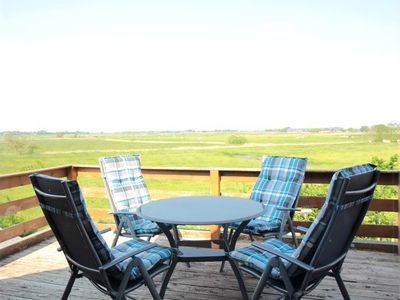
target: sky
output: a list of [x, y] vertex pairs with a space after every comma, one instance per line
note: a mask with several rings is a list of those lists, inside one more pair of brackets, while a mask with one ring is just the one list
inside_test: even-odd
[[0, 131], [84, 131], [103, 132], [161, 130], [261, 130], [287, 127], [298, 128], [333, 127], [358, 127], [400, 122], [400, 0], [294, 1], [233, 1], [174, 1], [112, 1], [0, 0], [0, 100], [1, 104]]

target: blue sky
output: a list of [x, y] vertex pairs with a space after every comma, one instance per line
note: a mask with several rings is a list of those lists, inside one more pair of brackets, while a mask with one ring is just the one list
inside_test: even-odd
[[3, 86], [0, 90], [0, 97], [5, 108], [0, 123], [0, 130], [97, 131], [172, 130], [205, 130], [224, 129], [259, 130], [284, 127], [326, 127], [330, 126], [357, 127], [381, 123], [399, 122], [400, 96], [400, 1], [161, 1], [0, 1], [0, 81]]

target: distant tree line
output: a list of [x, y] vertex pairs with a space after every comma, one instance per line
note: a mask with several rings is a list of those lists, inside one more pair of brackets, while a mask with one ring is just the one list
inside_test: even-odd
[[388, 124], [390, 125], [378, 124], [380, 125], [376, 125], [372, 126], [366, 130], [370, 136], [370, 140], [376, 142], [396, 142], [400, 140], [400, 124]]
[[[368, 133], [370, 142], [384, 142], [389, 143], [398, 142], [400, 139], [400, 123], [389, 123], [388, 125], [380, 124], [369, 126], [362, 126], [359, 128], [345, 128], [339, 127], [317, 128], [296, 128], [286, 127], [278, 129], [266, 129], [262, 131], [266, 132], [298, 133], [305, 132], [317, 133], [320, 132], [359, 132]], [[35, 135], [56, 135], [56, 137], [61, 138], [67, 135], [75, 137], [82, 135], [92, 134], [90, 132], [80, 131], [65, 131], [51, 132], [43, 130], [33, 132], [16, 131], [0, 132], [0, 134], [12, 144], [14, 148], [20, 149], [25, 148], [20, 144], [23, 144], [23, 138], [17, 138], [18, 136]], [[172, 131], [148, 131], [146, 132], [161, 133], [173, 132], [180, 133], [212, 132], [227, 133], [239, 133], [237, 134], [232, 134], [228, 139], [228, 143], [233, 144], [243, 144], [247, 142], [246, 138], [239, 134], [245, 132], [240, 130], [233, 130], [225, 129], [227, 130], [201, 131], [192, 130]], [[134, 132], [130, 131], [120, 132], [121, 133], [126, 134], [144, 133], [147, 131]], [[103, 134], [103, 132], [97, 132], [97, 134]]]

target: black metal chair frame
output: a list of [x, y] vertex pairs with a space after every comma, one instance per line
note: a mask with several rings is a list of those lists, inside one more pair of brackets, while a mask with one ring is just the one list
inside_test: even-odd
[[[61, 299], [67, 299], [70, 293], [74, 283], [77, 278], [86, 277], [98, 290], [114, 299], [124, 299], [129, 293], [143, 285], [147, 286], [153, 298], [158, 300], [163, 298], [170, 278], [176, 264], [177, 257], [174, 250], [169, 263], [160, 263], [148, 271], [141, 260], [137, 255], [158, 245], [150, 244], [138, 250], [128, 252], [122, 256], [105, 263], [101, 262], [80, 218], [73, 218], [81, 235], [82, 251], [88, 250], [98, 266], [97, 268], [89, 267], [77, 262], [68, 250], [68, 246], [65, 242], [55, 223], [51, 212], [43, 208], [43, 212], [50, 226], [60, 245], [59, 251], [63, 252], [69, 265], [71, 273], [70, 277]], [[63, 200], [67, 201], [72, 214], [78, 215], [77, 209], [73, 200], [71, 192], [67, 184], [67, 181], [56, 178], [52, 178], [52, 180], [59, 180], [64, 192], [64, 195], [45, 192], [38, 188], [38, 176], [43, 179], [40, 174], [33, 174], [30, 177], [39, 202], [46, 205], [44, 199], [48, 199]], [[128, 259], [131, 259], [128, 265], [120, 280], [110, 276], [107, 270]], [[159, 294], [152, 279], [152, 278], [157, 275], [165, 272], [162, 285]], [[130, 280], [131, 272], [134, 267], [138, 268], [142, 276], [138, 279]]]
[[[253, 242], [252, 245], [262, 250], [273, 254], [266, 268], [262, 273], [243, 265], [239, 266], [240, 270], [248, 273], [260, 279], [259, 280], [251, 299], [254, 300], [259, 299], [264, 288], [267, 285], [284, 294], [286, 299], [298, 299], [315, 289], [325, 276], [330, 276], [335, 278], [343, 298], [347, 300], [351, 298], [349, 295], [340, 274], [346, 256], [355, 235], [365, 216], [379, 177], [379, 171], [375, 170], [372, 180], [372, 184], [365, 188], [351, 190], [347, 190], [350, 181], [347, 177], [338, 179], [343, 180], [338, 203], [335, 208], [324, 233], [309, 264], [283, 253], [276, 249], [260, 243]], [[362, 205], [351, 232], [347, 234], [342, 253], [333, 260], [326, 256], [329, 239], [336, 233], [333, 231], [336, 219], [341, 212], [352, 207], [347, 208], [342, 205], [346, 197], [361, 196], [366, 197], [371, 197], [366, 201], [354, 205]], [[289, 275], [283, 260], [286, 260], [304, 271], [301, 274], [294, 277]], [[270, 276], [273, 268], [278, 268], [281, 276], [281, 280], [274, 279]], [[329, 263], [319, 266], [319, 260], [331, 260]]]

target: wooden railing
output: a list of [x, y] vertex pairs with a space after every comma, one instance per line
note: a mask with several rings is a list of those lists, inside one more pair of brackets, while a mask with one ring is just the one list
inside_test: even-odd
[[[176, 180], [185, 179], [195, 180], [200, 179], [210, 179], [210, 195], [221, 195], [221, 182], [228, 181], [244, 182], [249, 181], [254, 182], [259, 174], [259, 169], [218, 169], [196, 168], [177, 168], [145, 167], [141, 170], [145, 178], [172, 179]], [[399, 253], [399, 217], [396, 225], [379, 225], [363, 224], [356, 235], [365, 239], [355, 241], [356, 248], [395, 253]], [[39, 173], [71, 179], [77, 179], [80, 173], [100, 173], [99, 167], [90, 165], [68, 165], [56, 167], [4, 175], [0, 175], [0, 190], [23, 186], [30, 184], [29, 175], [33, 173]], [[0, 243], [21, 236], [45, 226], [47, 224], [44, 216], [0, 230]], [[15, 242], [0, 248], [0, 258], [36, 243], [51, 236], [51, 231], [47, 229], [19, 239]], [[0, 204], [0, 217], [38, 206], [35, 195], [24, 198]], [[399, 213], [399, 206], [400, 198], [396, 199], [374, 199], [370, 206], [370, 211]], [[306, 172], [305, 183], [316, 184], [328, 184], [334, 172], [330, 171], [311, 170]], [[382, 171], [379, 181], [379, 185], [386, 185], [399, 187], [400, 179], [400, 171]], [[309, 196], [301, 196], [298, 207], [307, 208], [320, 208], [324, 201], [325, 197]], [[308, 227], [311, 222], [295, 222], [299, 225]], [[214, 226], [210, 235], [218, 234], [218, 227]], [[370, 238], [385, 238], [391, 241], [379, 241]]]

